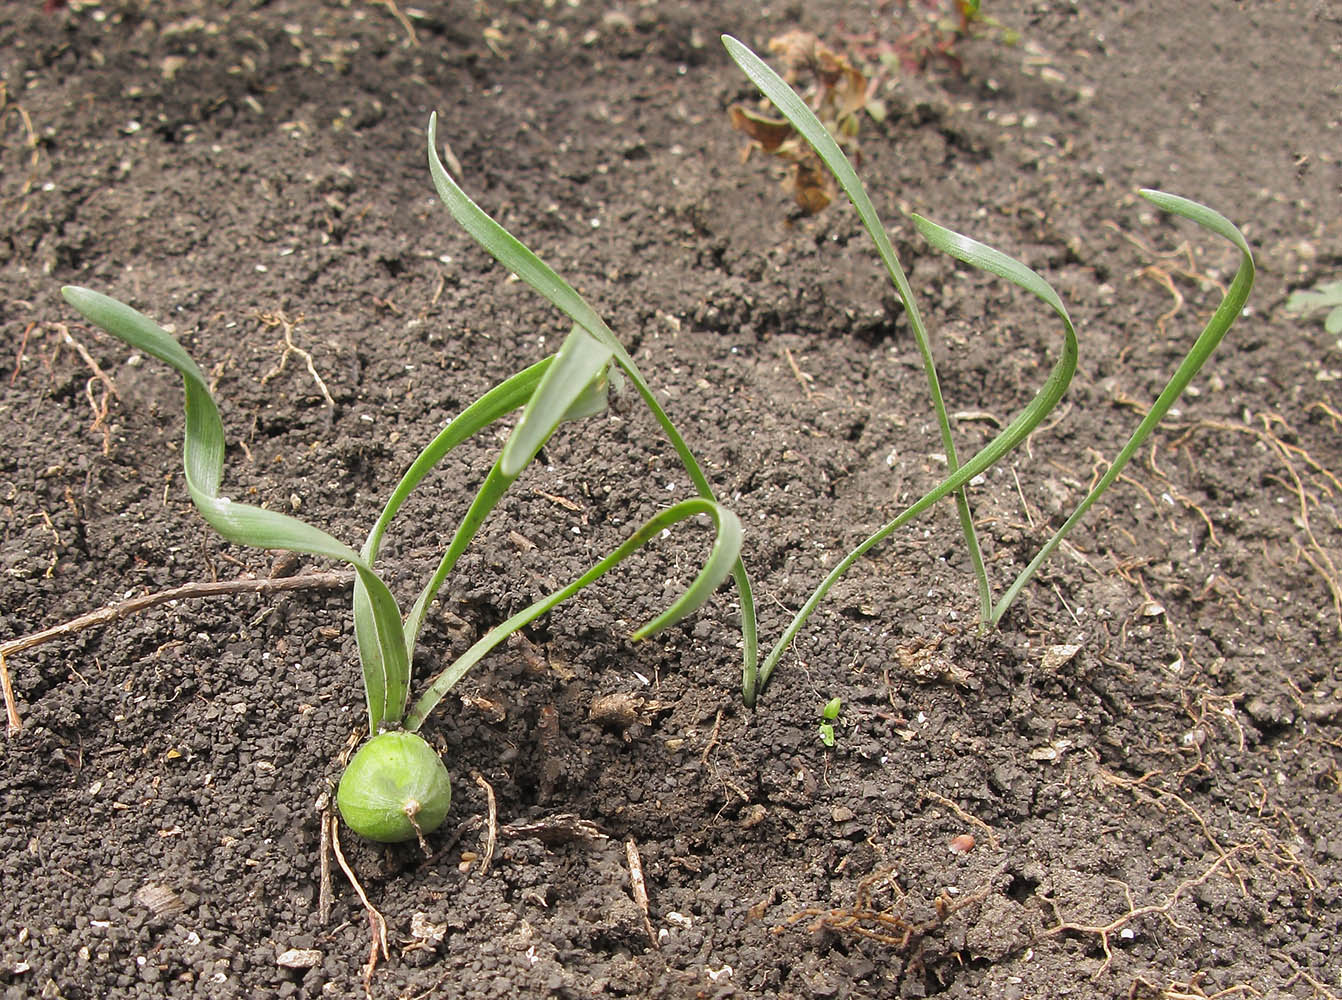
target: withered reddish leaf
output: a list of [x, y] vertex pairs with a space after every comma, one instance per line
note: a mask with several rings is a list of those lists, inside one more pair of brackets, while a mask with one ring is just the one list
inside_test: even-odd
[[802, 160], [794, 164], [790, 184], [795, 201], [805, 214], [813, 215], [821, 211], [833, 201], [834, 192], [829, 173], [817, 162]]
[[794, 134], [794, 129], [786, 120], [768, 118], [737, 104], [728, 108], [733, 127], [747, 135], [756, 142], [767, 152], [773, 153]]

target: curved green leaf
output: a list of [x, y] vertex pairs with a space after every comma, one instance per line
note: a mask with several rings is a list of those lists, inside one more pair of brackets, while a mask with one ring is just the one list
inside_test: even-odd
[[693, 498], [676, 504], [652, 517], [615, 550], [570, 584], [537, 601], [490, 631], [436, 677], [406, 716], [405, 729], [416, 731], [429, 713], [475, 664], [509, 636], [532, 622], [594, 582], [673, 525], [700, 514], [706, 514], [714, 520], [716, 537], [708, 558], [694, 581], [667, 610], [632, 634], [635, 639], [646, 638], [676, 623], [700, 608], [727, 577], [738, 560], [742, 539], [741, 524], [733, 513], [715, 502], [701, 498]]
[[[427, 137], [429, 167], [437, 193], [452, 216], [492, 256], [599, 341], [609, 347], [618, 366], [624, 371], [670, 441], [698, 494], [708, 500], [715, 500], [715, 494], [692, 451], [656, 398], [647, 380], [617, 338], [591, 306], [562, 278], [472, 201], [450, 176], [438, 156], [436, 134], [437, 114], [430, 114]], [[741, 604], [743, 651], [743, 698], [748, 707], [754, 705], [757, 693], [758, 640], [756, 614], [749, 574], [739, 558], [731, 570]]]
[[[375, 561], [385, 532], [409, 495], [453, 448], [524, 404], [530, 399], [553, 358], [546, 358], [500, 383], [471, 404], [448, 424], [421, 452], [403, 475], [365, 541], [360, 554], [371, 567]], [[411, 681], [407, 646], [407, 671], [403, 677], [393, 671], [389, 676], [382, 661], [372, 603], [360, 576], [356, 578], [353, 594], [355, 632], [360, 658], [367, 675], [388, 677], [384, 714], [385, 722], [396, 722], [403, 715]]]
[[605, 371], [612, 352], [576, 324], [544, 374], [524, 409], [521, 418], [460, 523], [434, 574], [419, 595], [406, 618], [404, 636], [408, 651], [412, 653], [429, 606], [459, 559], [485, 520], [532, 459], [561, 423], [579, 414], [593, 412], [596, 402], [604, 403]]
[[394, 688], [397, 678], [408, 675], [408, 657], [402, 636], [399, 610], [389, 590], [359, 553], [330, 535], [296, 518], [231, 500], [220, 494], [224, 453], [224, 434], [219, 412], [202, 372], [172, 336], [143, 314], [110, 297], [85, 288], [68, 285], [61, 290], [67, 302], [97, 326], [126, 343], [169, 364], [183, 377], [186, 400], [186, 420], [183, 460], [188, 491], [201, 516], [228, 541], [263, 548], [281, 548], [350, 563], [369, 594], [379, 656], [375, 669], [364, 663], [364, 680], [370, 718], [370, 731], [375, 732], [384, 719], [389, 681]]
[[892, 533], [989, 468], [1022, 442], [1058, 403], [1072, 379], [1077, 364], [1078, 346], [1075, 330], [1064, 305], [1048, 283], [1024, 265], [992, 248], [914, 215], [915, 226], [933, 245], [972, 265], [989, 270], [1037, 296], [1051, 307], [1063, 324], [1064, 340], [1062, 351], [1045, 382], [1031, 402], [993, 440], [933, 489], [867, 538], [838, 563], [795, 616], [760, 668], [761, 686], [767, 682], [783, 653], [832, 587], [858, 559]]
[[1122, 470], [1173, 405], [1216, 348], [1241, 312], [1254, 283], [1255, 267], [1251, 251], [1241, 232], [1222, 215], [1201, 204], [1182, 197], [1145, 188], [1141, 194], [1164, 211], [1179, 215], [1228, 240], [1240, 251], [1241, 259], [1235, 277], [1210, 320], [1138, 426], [1105, 473], [1068, 518], [1006, 591], [993, 609], [991, 623], [998, 624], [1023, 587], [1101, 495], [1116, 481]]
[[590, 415], [604, 410], [606, 381], [605, 372], [614, 352], [576, 324], [557, 353], [525, 409], [521, 418], [506, 442], [499, 459], [500, 473], [514, 480], [531, 461], [561, 423], [577, 415]]
[[[787, 119], [833, 173], [857, 212], [904, 306], [924, 370], [948, 468], [953, 474], [958, 467], [959, 461], [928, 335], [911, 288], [883, 225], [855, 170], [831, 134], [796, 92], [748, 47], [730, 35], [722, 35], [722, 41], [730, 56], [755, 85]], [[986, 618], [991, 609], [990, 589], [966, 493], [961, 489], [956, 496], [957, 513], [980, 594], [981, 616]]]
[[553, 360], [553, 355], [515, 374], [480, 397], [454, 418], [421, 452], [403, 475], [366, 540], [361, 554], [370, 562], [375, 560], [385, 531], [411, 493], [448, 453], [460, 444], [503, 417], [526, 404]]

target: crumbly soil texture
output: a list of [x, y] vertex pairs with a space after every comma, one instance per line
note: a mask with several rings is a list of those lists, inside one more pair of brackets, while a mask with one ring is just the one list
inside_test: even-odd
[[[1259, 280], [1236, 327], [1161, 427], [993, 631], [979, 628], [979, 597], [954, 508], [944, 502], [858, 562], [800, 634], [753, 711], [741, 703], [740, 601], [729, 583], [693, 618], [645, 643], [628, 637], [690, 580], [711, 539], [686, 524], [477, 665], [423, 727], [454, 776], [452, 813], [426, 845], [379, 846], [325, 823], [322, 805], [366, 722], [346, 585], [164, 603], [6, 656], [20, 728], [0, 743], [0, 992], [5, 997], [1318, 997], [1342, 996], [1341, 346], [1321, 320], [1285, 309], [1290, 292], [1339, 278], [1339, 12], [1336, 3], [985, 3], [995, 21], [917, 65], [925, 4], [491, 0], [410, 7], [364, 2], [8, 2], [0, 11], [0, 317], [0, 642], [139, 596], [191, 584], [341, 570], [220, 542], [193, 512], [182, 480], [182, 384], [171, 371], [90, 327], [59, 298], [61, 284], [84, 284], [130, 302], [176, 334], [212, 379], [228, 434], [225, 492], [306, 518], [356, 546], [417, 450], [480, 392], [557, 348], [567, 322], [472, 243], [434, 197], [423, 136], [432, 109], [465, 189], [579, 289], [629, 348], [745, 531], [766, 650], [835, 561], [947, 472], [909, 319], [847, 203], [804, 216], [783, 185], [783, 162], [745, 148], [726, 111], [756, 97], [717, 40], [728, 31], [764, 52], [770, 39], [799, 27], [873, 73], [883, 115], [861, 117], [859, 169], [917, 291], [963, 459], [1032, 400], [1063, 344], [1058, 320], [1034, 297], [930, 250], [907, 219], [915, 211], [1007, 251], [1042, 273], [1068, 303], [1082, 342], [1077, 375], [1056, 414], [968, 491], [990, 578], [999, 595], [1102, 473], [1214, 310], [1239, 261], [1229, 243], [1155, 210], [1136, 190], [1155, 186], [1210, 204], [1242, 227], [1256, 254]], [[415, 655], [422, 680], [511, 614], [578, 575], [656, 510], [693, 494], [687, 474], [636, 396], [626, 392], [606, 413], [562, 428], [492, 517], [441, 593]], [[505, 425], [452, 452], [394, 524], [378, 563], [407, 602], [427, 577], [505, 435]], [[386, 922], [380, 936], [340, 857]], [[820, 708], [841, 699], [829, 747]]]

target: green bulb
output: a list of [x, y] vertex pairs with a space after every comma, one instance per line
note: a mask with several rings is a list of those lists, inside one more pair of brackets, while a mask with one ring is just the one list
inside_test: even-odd
[[379, 734], [364, 744], [350, 761], [340, 781], [336, 798], [341, 815], [349, 827], [364, 838], [385, 843], [411, 841], [428, 834], [441, 825], [449, 809], [451, 797], [450, 779], [446, 768], [438, 754], [418, 734], [402, 731], [391, 731]]

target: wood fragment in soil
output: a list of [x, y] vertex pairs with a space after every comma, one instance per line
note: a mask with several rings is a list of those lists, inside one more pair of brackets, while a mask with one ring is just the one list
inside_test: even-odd
[[472, 778], [484, 791], [486, 795], [488, 813], [484, 851], [479, 868], [481, 875], [488, 874], [496, 846], [498, 833], [496, 797], [493, 788], [485, 778], [478, 772], [472, 772]]
[[634, 838], [630, 836], [626, 840], [625, 844], [630, 873], [631, 890], [635, 902], [642, 914], [644, 926], [652, 949], [660, 951], [660, 945], [650, 919], [648, 894], [640, 855]]
[[333, 899], [330, 863], [331, 847], [331, 831], [336, 820], [331, 811], [331, 797], [328, 790], [319, 796], [316, 805], [319, 815], [320, 833], [319, 856], [319, 886], [318, 909], [320, 925], [324, 927], [329, 925]]
[[608, 839], [608, 835], [593, 822], [571, 813], [562, 813], [537, 820], [519, 821], [500, 827], [499, 836], [507, 838], [519, 838], [534, 837], [547, 844], [583, 841], [595, 842]]

